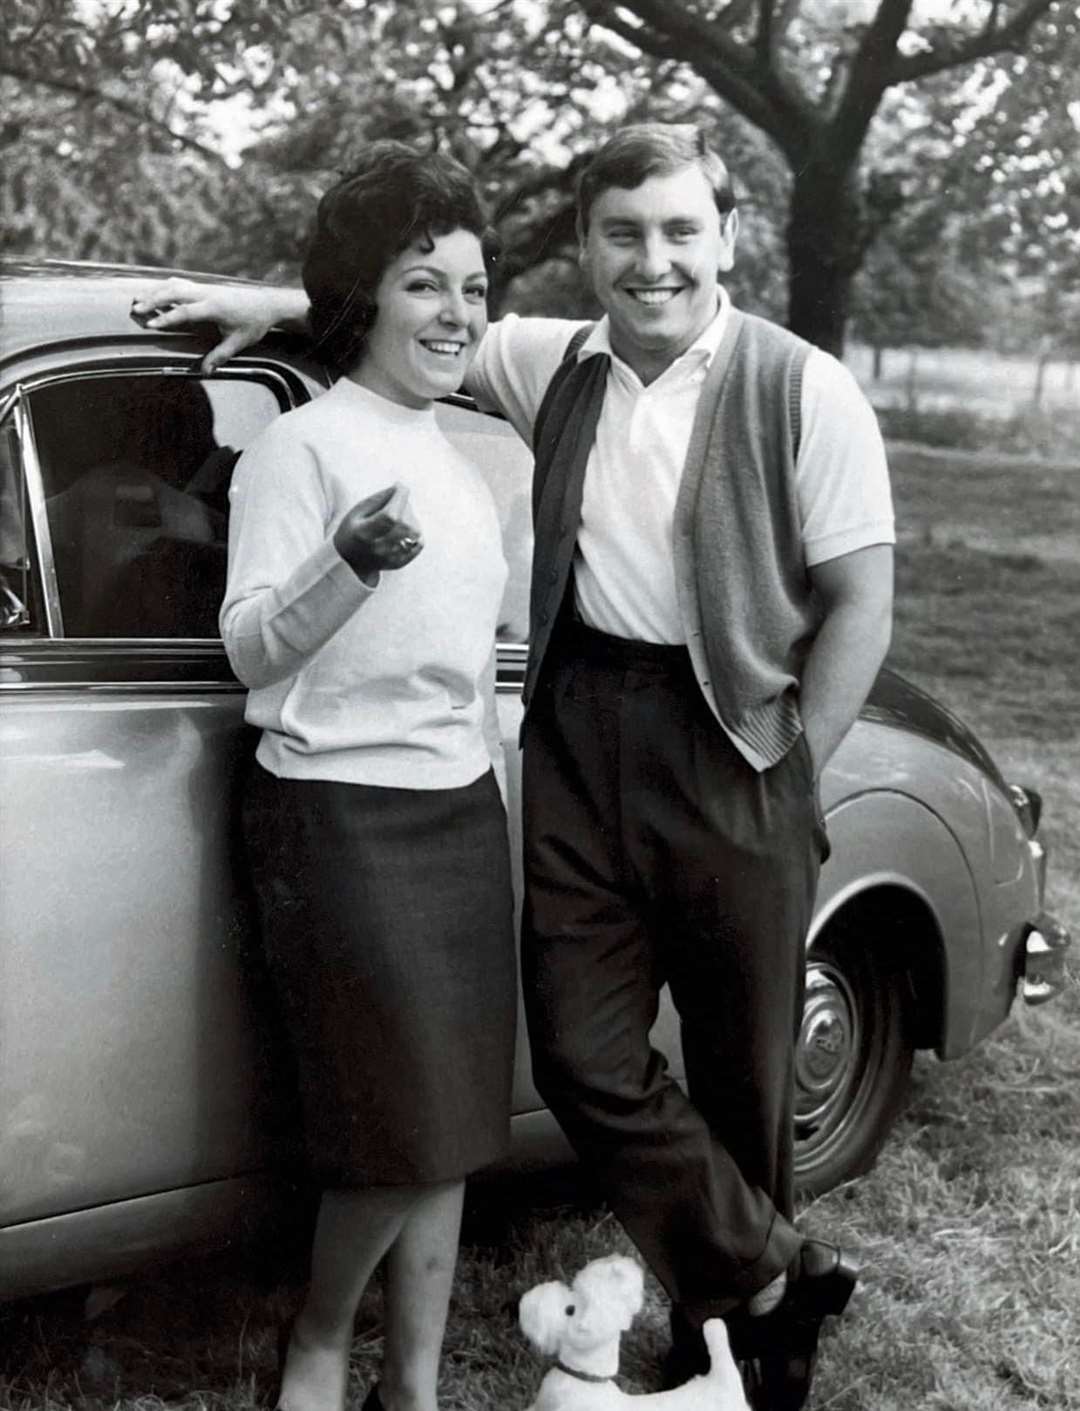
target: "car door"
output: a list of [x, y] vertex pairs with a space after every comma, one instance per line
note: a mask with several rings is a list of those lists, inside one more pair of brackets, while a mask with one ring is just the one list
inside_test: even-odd
[[309, 392], [286, 368], [252, 363], [207, 380], [161, 358], [111, 358], [98, 349], [81, 364], [33, 372], [9, 397], [0, 422], [0, 840], [3, 850], [0, 932], [0, 1227], [222, 1180], [267, 1164], [275, 1134], [272, 1053], [258, 1014], [260, 993], [236, 846], [234, 787], [246, 750], [242, 695], [217, 638], [216, 613], [224, 581], [227, 480], [239, 451], [268, 421]]

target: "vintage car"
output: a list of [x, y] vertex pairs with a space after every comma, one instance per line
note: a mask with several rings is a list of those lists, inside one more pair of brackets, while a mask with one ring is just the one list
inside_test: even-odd
[[[228, 478], [239, 451], [270, 419], [320, 393], [328, 379], [297, 342], [274, 336], [206, 378], [198, 371], [206, 337], [146, 331], [128, 317], [132, 294], [161, 271], [48, 263], [3, 265], [0, 306], [0, 1299], [101, 1278], [194, 1247], [233, 1239], [272, 1216], [293, 1143], [236, 852], [235, 780], [253, 741], [243, 722], [244, 696], [219, 643], [215, 618], [225, 570]], [[808, 944], [808, 986], [798, 1053], [798, 1175], [804, 1190], [821, 1191], [867, 1168], [883, 1141], [904, 1093], [915, 1048], [960, 1056], [1003, 1021], [1018, 989], [1028, 1003], [1047, 999], [1061, 984], [1065, 931], [1041, 911], [1046, 860], [1038, 838], [1040, 799], [1004, 779], [971, 731], [924, 694], [885, 670], [859, 720], [825, 772], [821, 796], [831, 842]], [[498, 706], [504, 735], [509, 816], [517, 852], [519, 690], [526, 656], [530, 456], [509, 428], [456, 398], [439, 409], [447, 431], [485, 471], [499, 505], [511, 575], [499, 632]], [[515, 1163], [545, 1161], [565, 1150], [534, 1089], [522, 1044], [514, 1090]], [[681, 1072], [677, 1022], [665, 1006], [654, 1036]]]

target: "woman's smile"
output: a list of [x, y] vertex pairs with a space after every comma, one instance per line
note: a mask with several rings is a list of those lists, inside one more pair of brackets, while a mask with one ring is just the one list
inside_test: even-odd
[[400, 405], [420, 409], [459, 389], [487, 324], [487, 279], [480, 240], [472, 231], [458, 229], [446, 234], [420, 239], [396, 257], [385, 270], [375, 294], [377, 312], [360, 361], [350, 375], [358, 383]]
[[443, 340], [421, 339], [420, 343], [427, 351], [441, 357], [457, 357], [467, 345], [463, 342]]

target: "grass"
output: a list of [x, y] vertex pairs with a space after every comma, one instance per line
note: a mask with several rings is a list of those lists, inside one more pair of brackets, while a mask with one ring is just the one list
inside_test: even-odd
[[[867, 1270], [847, 1316], [824, 1337], [813, 1406], [824, 1411], [1080, 1411], [1080, 968], [1074, 955], [1070, 986], [1051, 1006], [1021, 1010], [971, 1055], [945, 1066], [929, 1055], [917, 1061], [911, 1101], [873, 1173], [801, 1208], [801, 1224], [851, 1246]], [[900, 535], [894, 665], [943, 699], [979, 731], [1006, 774], [1042, 790], [1051, 859], [1050, 906], [1075, 926], [1080, 916], [1080, 636], [1074, 624], [1080, 595], [1080, 471], [903, 450], [892, 456]], [[82, 1295], [64, 1294], [0, 1311], [0, 1411], [154, 1411], [168, 1404], [189, 1411], [246, 1411], [260, 1404], [272, 1377], [274, 1332], [300, 1291], [302, 1261], [295, 1245], [270, 1257], [241, 1252], [132, 1282], [122, 1300], [88, 1321]], [[515, 1328], [519, 1293], [541, 1279], [571, 1274], [589, 1257], [629, 1247], [615, 1222], [572, 1173], [549, 1178], [487, 1181], [473, 1187], [444, 1360], [443, 1405], [447, 1411], [508, 1411], [528, 1405], [543, 1369]], [[630, 1391], [654, 1390], [665, 1339], [665, 1302], [650, 1281], [647, 1307], [623, 1345], [623, 1386]], [[380, 1301], [366, 1295], [357, 1322], [350, 1406], [357, 1409], [378, 1367]]]

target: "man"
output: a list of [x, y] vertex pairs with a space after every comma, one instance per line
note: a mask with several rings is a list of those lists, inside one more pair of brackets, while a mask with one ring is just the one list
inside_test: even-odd
[[[727, 171], [694, 128], [647, 124], [623, 129], [594, 156], [579, 184], [580, 255], [606, 316], [567, 347], [575, 327], [560, 320], [506, 318], [489, 329], [466, 384], [480, 401], [501, 409], [536, 449], [531, 656], [525, 684], [523, 819], [526, 872], [523, 975], [536, 1082], [673, 1302], [672, 1384], [698, 1370], [703, 1319], [726, 1316], [755, 1407], [798, 1408], [808, 1395], [820, 1322], [846, 1305], [855, 1271], [833, 1246], [802, 1239], [792, 1224], [793, 1044], [802, 1004], [805, 941], [825, 840], [815, 780], [854, 720], [889, 646], [893, 527], [885, 459], [873, 414], [842, 365], [773, 325], [734, 310], [717, 276], [732, 267], [739, 224]], [[689, 1097], [673, 1081], [647, 1038], [665, 982], [681, 1017]], [[154, 320], [164, 327], [224, 313], [193, 287], [164, 286], [160, 299], [195, 300]], [[304, 312], [289, 293], [248, 329], [233, 328], [213, 356], [233, 351], [275, 321]]]

